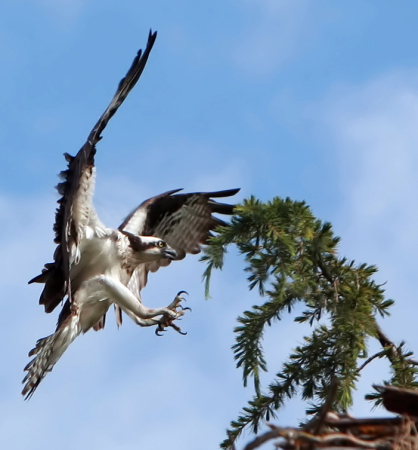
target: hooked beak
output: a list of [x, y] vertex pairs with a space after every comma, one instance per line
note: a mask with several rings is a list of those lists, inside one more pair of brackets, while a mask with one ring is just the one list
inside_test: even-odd
[[167, 258], [168, 259], [172, 260], [176, 259], [178, 255], [176, 251], [173, 249], [169, 247], [168, 247], [163, 250], [162, 251], [163, 256]]

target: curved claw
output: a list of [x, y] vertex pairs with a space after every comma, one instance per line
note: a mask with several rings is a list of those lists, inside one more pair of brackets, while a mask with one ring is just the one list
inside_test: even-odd
[[189, 295], [187, 291], [179, 291], [177, 295], [178, 296], [182, 295], [180, 294], [185, 294]]
[[[179, 304], [178, 306], [177, 304], [177, 308], [179, 308], [183, 311], [189, 310], [191, 311], [193, 310], [189, 307], [181, 307], [183, 306]], [[179, 320], [178, 318], [177, 320]]]
[[173, 328], [179, 333], [182, 335], [187, 335], [187, 332], [183, 332], [180, 327], [179, 327], [173, 323], [172, 322], [169, 326]]
[[162, 335], [164, 334], [159, 334], [159, 332], [163, 332], [166, 331], [166, 330], [158, 328], [155, 330], [155, 334], [160, 337], [164, 336]]

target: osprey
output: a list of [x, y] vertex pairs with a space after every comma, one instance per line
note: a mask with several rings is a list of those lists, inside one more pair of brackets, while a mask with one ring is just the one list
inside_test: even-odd
[[156, 326], [156, 334], [169, 326], [181, 333], [181, 329], [174, 323], [188, 309], [181, 306], [183, 291], [179, 292], [167, 307], [148, 308], [142, 304], [140, 292], [147, 282], [148, 273], [169, 265], [171, 261], [183, 259], [187, 253], [200, 253], [200, 244], [205, 244], [213, 229], [225, 223], [211, 214], [215, 213], [229, 215], [233, 213], [233, 205], [217, 202], [212, 199], [233, 196], [239, 189], [205, 193], [176, 194], [180, 189], [170, 191], [149, 199], [144, 202], [129, 215], [117, 229], [108, 228], [100, 220], [92, 204], [95, 176], [94, 158], [97, 144], [105, 127], [136, 83], [142, 73], [157, 35], [150, 31], [146, 48], [143, 54], [140, 50], [126, 75], [121, 81], [111, 102], [92, 130], [86, 142], [75, 157], [65, 154], [69, 169], [60, 174], [63, 180], [56, 188], [62, 197], [58, 200], [54, 227], [56, 247], [53, 262], [46, 264], [41, 274], [29, 281], [45, 285], [39, 301], [48, 313], [52, 311], [66, 298], [59, 316], [55, 333], [38, 341], [34, 349], [29, 352], [29, 356], [35, 356], [25, 368], [26, 374], [22, 394], [27, 399], [31, 397], [39, 384], [78, 335], [92, 329], [98, 330], [104, 327], [106, 314], [110, 306], [114, 303], [118, 326], [122, 323], [122, 310], [139, 326]]

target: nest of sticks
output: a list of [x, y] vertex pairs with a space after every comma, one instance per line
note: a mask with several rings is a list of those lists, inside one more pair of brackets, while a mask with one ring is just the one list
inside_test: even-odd
[[399, 416], [379, 418], [355, 418], [348, 415], [337, 414], [328, 410], [332, 401], [324, 405], [323, 409], [311, 422], [300, 428], [284, 428], [268, 423], [270, 430], [247, 444], [244, 450], [254, 450], [269, 441], [276, 448], [287, 450], [314, 450], [318, 449], [349, 450], [371, 449], [376, 450], [418, 450], [418, 390], [405, 389], [388, 386], [374, 386], [381, 395], [383, 404], [387, 410], [398, 414]]

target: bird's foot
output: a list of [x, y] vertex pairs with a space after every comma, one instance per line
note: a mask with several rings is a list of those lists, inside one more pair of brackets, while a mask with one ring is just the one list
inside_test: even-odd
[[173, 300], [167, 308], [171, 312], [163, 314], [161, 318], [158, 322], [157, 328], [154, 333], [158, 336], [163, 336], [159, 333], [166, 331], [167, 327], [171, 327], [179, 333], [183, 335], [187, 335], [187, 332], [183, 332], [179, 326], [174, 323], [175, 320], [181, 320], [180, 318], [184, 315], [186, 310], [191, 310], [191, 308], [182, 306], [181, 302], [187, 300], [181, 295], [188, 293], [185, 291], [180, 291]]

